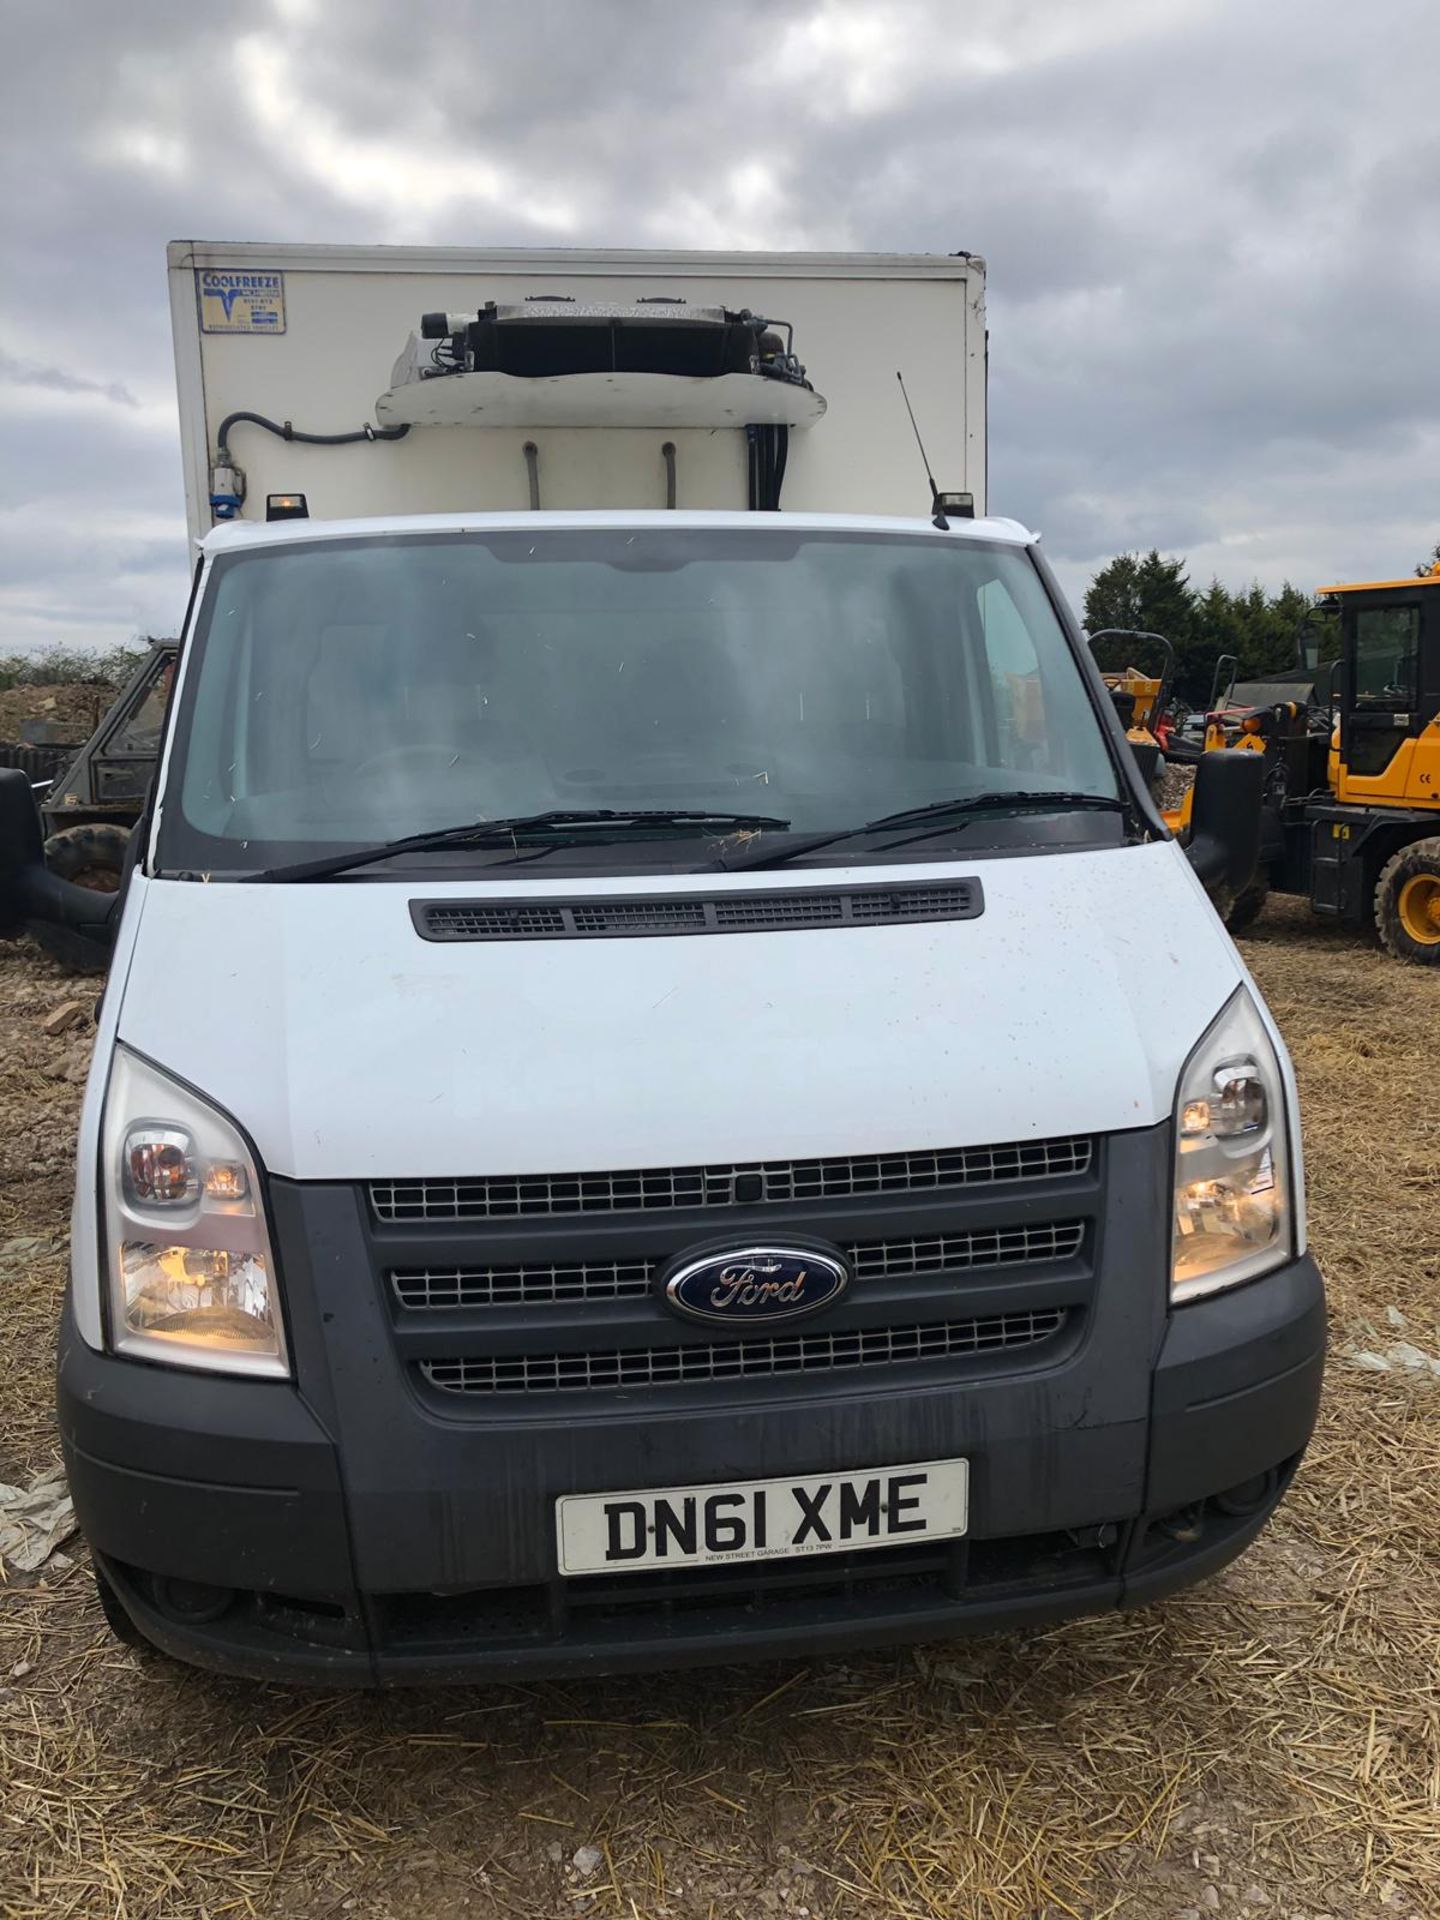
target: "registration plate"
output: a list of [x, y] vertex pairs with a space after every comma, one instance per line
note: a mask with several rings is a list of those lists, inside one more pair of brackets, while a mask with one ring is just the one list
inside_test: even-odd
[[858, 1470], [835, 1475], [561, 1497], [555, 1504], [559, 1568], [565, 1576], [748, 1561], [856, 1550], [963, 1536], [968, 1519], [968, 1465], [964, 1458]]

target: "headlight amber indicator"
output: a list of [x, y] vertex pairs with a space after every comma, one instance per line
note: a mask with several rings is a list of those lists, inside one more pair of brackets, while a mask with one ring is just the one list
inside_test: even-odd
[[1178, 1302], [1252, 1278], [1289, 1256], [1293, 1239], [1283, 1082], [1278, 1059], [1250, 995], [1242, 988], [1200, 1042], [1182, 1074], [1176, 1100], [1176, 1152], [1172, 1247], [1172, 1297]]
[[110, 1259], [111, 1340], [117, 1352], [215, 1370], [282, 1375], [289, 1372], [273, 1261], [255, 1168], [244, 1139], [227, 1117], [155, 1067], [118, 1048], [107, 1095], [103, 1142]]

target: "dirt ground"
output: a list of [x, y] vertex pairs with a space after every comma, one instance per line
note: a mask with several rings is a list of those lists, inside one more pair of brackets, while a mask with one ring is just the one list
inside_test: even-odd
[[17, 741], [23, 722], [42, 721], [56, 728], [65, 742], [78, 744], [88, 738], [114, 699], [116, 688], [108, 683], [75, 682], [55, 685], [24, 685], [0, 689], [0, 742]]
[[[1440, 1381], [1391, 1352], [1440, 1353], [1440, 1116], [1432, 1094], [1440, 977], [1398, 966], [1358, 939], [1316, 928], [1301, 908], [1273, 904], [1242, 948], [1288, 1034], [1305, 1103], [1313, 1239], [1332, 1285], [1332, 1356], [1321, 1426], [1293, 1493], [1258, 1546], [1214, 1582], [1150, 1610], [1044, 1632], [858, 1658], [658, 1678], [349, 1698], [220, 1681], [121, 1648], [105, 1632], [83, 1560], [0, 1591], [0, 1912], [5, 1916], [294, 1916], [558, 1916], [903, 1916], [931, 1920], [1267, 1915], [1275, 1920], [1440, 1915]], [[0, 956], [0, 1481], [24, 1481], [56, 1459], [49, 1391], [86, 1031], [50, 1040], [39, 1023], [76, 990], [31, 949]]]

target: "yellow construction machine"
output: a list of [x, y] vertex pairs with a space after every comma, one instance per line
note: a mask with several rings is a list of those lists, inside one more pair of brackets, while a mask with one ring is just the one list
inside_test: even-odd
[[[1255, 918], [1269, 890], [1306, 896], [1318, 915], [1374, 929], [1389, 953], [1417, 964], [1440, 966], [1440, 566], [1419, 577], [1326, 586], [1317, 591], [1317, 611], [1338, 618], [1339, 648], [1326, 705], [1296, 702], [1208, 716], [1205, 747], [1241, 747], [1267, 756], [1260, 862], [1254, 884], [1237, 899], [1228, 923], [1235, 930]], [[1188, 802], [1165, 818], [1182, 838], [1188, 827]], [[1318, 656], [1301, 663], [1322, 673]]]
[[[1139, 630], [1106, 628], [1089, 635], [1091, 650], [1105, 684], [1125, 726], [1127, 738], [1147, 785], [1155, 786], [1169, 738], [1168, 704], [1174, 676], [1174, 648], [1163, 635]], [[1158, 657], [1158, 666], [1105, 665], [1106, 656], [1118, 650], [1128, 655], [1141, 651]]]

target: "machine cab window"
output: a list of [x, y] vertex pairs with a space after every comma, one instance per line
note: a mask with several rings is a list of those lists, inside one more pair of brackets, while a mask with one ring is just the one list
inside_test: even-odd
[[1388, 708], [1410, 704], [1414, 688], [1420, 614], [1415, 604], [1359, 608], [1354, 615], [1354, 698], [1359, 703]]
[[158, 754], [167, 708], [174, 665], [172, 660], [144, 693], [139, 703], [123, 715], [118, 726], [105, 744], [109, 753], [122, 756], [141, 756], [151, 760]]

